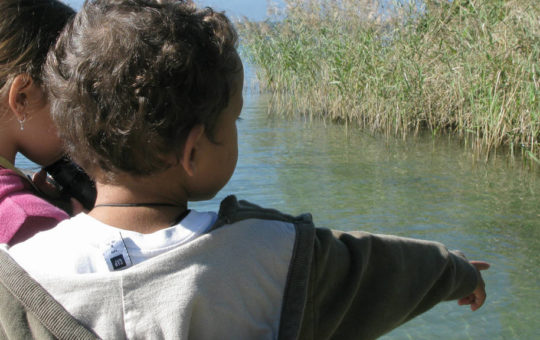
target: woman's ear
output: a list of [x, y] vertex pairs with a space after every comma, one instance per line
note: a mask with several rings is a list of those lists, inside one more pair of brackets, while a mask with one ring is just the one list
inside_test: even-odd
[[32, 79], [29, 75], [21, 74], [16, 76], [13, 80], [9, 90], [8, 99], [8, 104], [11, 110], [19, 121], [24, 121], [26, 118], [26, 107], [28, 103], [28, 99], [30, 90], [34, 83]]
[[186, 140], [184, 144], [183, 151], [181, 158], [181, 163], [184, 169], [189, 176], [193, 176], [196, 171], [196, 164], [199, 156], [201, 138], [203, 137], [205, 132], [205, 128], [203, 124], [196, 124], [190, 131]]

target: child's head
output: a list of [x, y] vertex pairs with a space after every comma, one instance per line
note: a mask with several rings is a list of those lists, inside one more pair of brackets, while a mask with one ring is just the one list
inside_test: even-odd
[[5, 147], [2, 151], [3, 155], [8, 149], [7, 144], [14, 144], [8, 147], [15, 152], [20, 151], [35, 162], [46, 165], [57, 158], [61, 152], [61, 146], [49, 116], [49, 109], [45, 95], [41, 89], [42, 77], [42, 67], [45, 61], [48, 50], [54, 43], [64, 25], [74, 13], [71, 8], [57, 0], [1, 0], [0, 5], [0, 122], [3, 136], [2, 143]]
[[232, 25], [224, 15], [209, 8], [198, 9], [191, 2], [168, 0], [97, 0], [87, 2], [61, 36], [54, 52], [49, 55], [46, 68], [48, 86], [50, 90], [53, 117], [72, 157], [91, 174], [109, 182], [114, 182], [116, 174], [122, 173], [137, 177], [152, 175], [175, 165], [171, 158], [180, 159], [185, 142], [194, 127], [201, 126], [209, 140], [219, 143], [216, 136], [222, 116], [242, 87], [242, 64], [236, 51], [237, 35]]
[[71, 8], [57, 0], [1, 0], [0, 5], [0, 87], [2, 95], [7, 89], [14, 77], [20, 74], [27, 74], [36, 82], [41, 83], [42, 77], [42, 68], [49, 48], [56, 40], [64, 25], [74, 13]]

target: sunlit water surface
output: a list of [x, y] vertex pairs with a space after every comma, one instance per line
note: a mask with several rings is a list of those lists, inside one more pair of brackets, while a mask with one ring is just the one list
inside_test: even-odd
[[[538, 170], [525, 168], [521, 161], [499, 156], [487, 162], [475, 162], [471, 152], [450, 139], [389, 140], [342, 127], [322, 123], [267, 117], [265, 97], [246, 93], [245, 105], [239, 127], [240, 156], [236, 172], [225, 188], [212, 201], [195, 203], [190, 206], [199, 210], [218, 209], [219, 201], [229, 194], [292, 214], [312, 212], [317, 226], [345, 230], [359, 230], [435, 240], [465, 252], [469, 258], [489, 261], [493, 267], [483, 274], [487, 285], [488, 300], [482, 309], [474, 313], [454, 302], [443, 303], [385, 336], [384, 339], [540, 339], [540, 205], [540, 176]], [[17, 166], [25, 168], [36, 167], [22, 157], [18, 157]]]

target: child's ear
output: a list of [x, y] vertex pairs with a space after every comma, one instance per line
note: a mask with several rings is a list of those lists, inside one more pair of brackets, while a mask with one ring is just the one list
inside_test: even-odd
[[196, 163], [199, 156], [200, 146], [200, 142], [205, 132], [204, 124], [198, 124], [193, 127], [190, 131], [184, 145], [183, 152], [181, 158], [181, 163], [184, 169], [189, 176], [194, 176], [196, 169]]
[[26, 107], [28, 103], [28, 97], [34, 82], [30, 76], [25, 74], [20, 74], [15, 77], [11, 85], [8, 96], [8, 104], [11, 110], [16, 116], [17, 120], [25, 120], [26, 116]]

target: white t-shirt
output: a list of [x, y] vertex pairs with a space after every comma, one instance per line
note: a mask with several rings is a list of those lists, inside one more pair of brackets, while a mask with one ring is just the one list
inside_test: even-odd
[[11, 247], [9, 251], [12, 257], [31, 275], [35, 274], [51, 276], [60, 275], [107, 272], [128, 268], [188, 242], [203, 234], [213, 225], [217, 218], [217, 214], [213, 212], [199, 212], [191, 210], [187, 216], [176, 225], [149, 234], [145, 234], [121, 229], [105, 224], [86, 214], [82, 213], [70, 219], [63, 221], [50, 230], [39, 233], [32, 238], [26, 241]]

